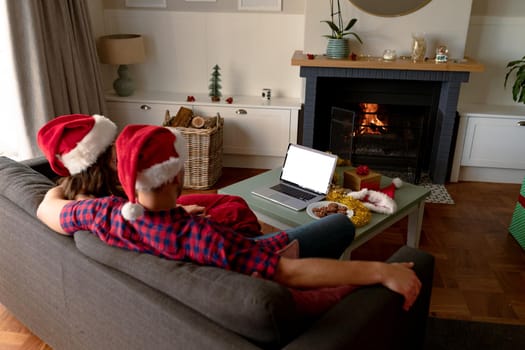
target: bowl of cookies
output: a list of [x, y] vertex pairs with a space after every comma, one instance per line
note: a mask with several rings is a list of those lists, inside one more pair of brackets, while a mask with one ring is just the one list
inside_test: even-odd
[[305, 209], [308, 215], [315, 219], [319, 219], [327, 216], [339, 213], [345, 214], [349, 217], [353, 217], [353, 211], [348, 209], [347, 206], [343, 205], [343, 204], [331, 201], [319, 201], [321, 202], [312, 203]]

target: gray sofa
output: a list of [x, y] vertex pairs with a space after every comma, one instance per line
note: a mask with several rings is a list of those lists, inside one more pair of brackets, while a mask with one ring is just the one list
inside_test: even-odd
[[170, 261], [145, 254], [139, 254], [106, 246], [88, 232], [77, 232], [74, 238], [62, 236], [50, 230], [35, 217], [36, 209], [45, 192], [52, 184], [52, 173], [43, 157], [19, 163], [6, 157], [0, 157], [0, 302], [33, 332], [56, 350], [101, 349], [319, 349], [413, 349], [422, 348], [429, 303], [434, 263], [432, 255], [404, 246], [389, 260], [412, 260], [416, 262], [416, 271], [426, 286], [410, 312], [403, 312], [401, 296], [380, 286], [361, 288], [349, 295], [318, 319], [308, 319], [298, 314], [288, 290], [275, 283], [211, 267], [198, 266], [190, 263]]

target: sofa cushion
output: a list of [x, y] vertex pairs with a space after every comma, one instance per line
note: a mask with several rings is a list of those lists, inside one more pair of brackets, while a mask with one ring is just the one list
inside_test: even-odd
[[169, 260], [147, 254], [134, 252], [108, 246], [90, 233], [82, 231], [75, 233], [74, 238], [78, 249], [89, 257], [105, 265], [125, 273], [170, 296], [199, 312], [221, 325], [254, 341], [266, 344], [284, 344], [304, 328], [306, 322], [297, 311], [289, 290], [273, 282], [213, 267], [196, 265], [192, 263]]
[[55, 184], [49, 178], [34, 170], [28, 166], [3, 156], [0, 156], [0, 193], [19, 206], [31, 215], [35, 215], [38, 206], [49, 188]]

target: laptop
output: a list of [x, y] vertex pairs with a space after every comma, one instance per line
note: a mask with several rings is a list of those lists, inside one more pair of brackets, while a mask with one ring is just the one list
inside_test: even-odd
[[328, 193], [337, 162], [337, 155], [324, 152], [300, 145], [294, 144], [289, 144], [281, 172], [279, 183], [269, 186], [256, 189], [251, 192], [252, 194], [297, 211], [305, 209], [309, 204], [323, 200]]

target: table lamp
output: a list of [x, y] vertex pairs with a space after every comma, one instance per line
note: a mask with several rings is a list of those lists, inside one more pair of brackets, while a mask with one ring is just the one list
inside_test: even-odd
[[113, 84], [113, 88], [119, 96], [129, 96], [133, 94], [135, 88], [134, 83], [130, 76], [128, 68], [128, 64], [134, 64], [143, 62], [145, 58], [144, 42], [142, 35], [132, 34], [116, 34], [99, 37], [98, 52], [101, 63], [119, 65], [118, 70], [118, 77]]

